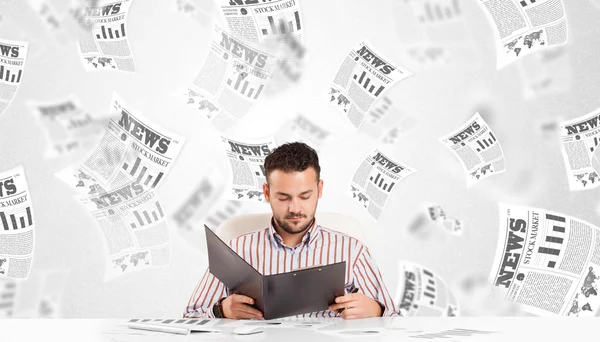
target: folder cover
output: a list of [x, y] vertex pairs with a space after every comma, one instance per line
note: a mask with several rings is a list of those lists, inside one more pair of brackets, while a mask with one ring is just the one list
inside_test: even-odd
[[344, 295], [344, 282], [346, 266], [345, 261], [332, 264], [301, 269], [289, 272], [263, 276], [235, 252], [210, 229], [205, 225], [210, 272], [216, 277], [233, 293], [240, 294], [253, 298], [255, 302], [254, 307], [261, 311], [265, 319], [272, 319], [325, 310], [334, 302], [336, 297]]

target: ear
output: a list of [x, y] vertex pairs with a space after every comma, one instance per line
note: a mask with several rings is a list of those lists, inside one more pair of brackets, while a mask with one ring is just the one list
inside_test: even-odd
[[267, 184], [268, 183], [264, 183], [262, 187], [263, 188], [263, 192], [265, 199], [267, 203], [270, 203], [269, 188]]
[[322, 196], [323, 184], [323, 180], [321, 180], [323, 179], [319, 180], [318, 185], [318, 198], [320, 199]]

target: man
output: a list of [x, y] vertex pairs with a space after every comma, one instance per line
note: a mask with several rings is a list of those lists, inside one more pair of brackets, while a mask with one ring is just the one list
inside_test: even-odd
[[[265, 160], [264, 166], [268, 182], [262, 186], [266, 201], [270, 204], [273, 214], [270, 225], [262, 230], [245, 234], [229, 241], [229, 246], [263, 275], [277, 274], [315, 265], [328, 264], [345, 261], [347, 266], [345, 282], [345, 289], [348, 294], [336, 298], [335, 302], [327, 310], [303, 315], [311, 317], [339, 317], [350, 319], [385, 316], [400, 316], [386, 288], [381, 275], [367, 248], [359, 241], [349, 236], [318, 225], [315, 219], [316, 208], [323, 189], [323, 182], [320, 178], [320, 168], [317, 153], [306, 144], [296, 142], [282, 145], [275, 149]], [[219, 317], [237, 319], [263, 319], [261, 312], [252, 306], [254, 302], [252, 298], [237, 294], [231, 294], [227, 288], [207, 270], [189, 300], [184, 317]]]

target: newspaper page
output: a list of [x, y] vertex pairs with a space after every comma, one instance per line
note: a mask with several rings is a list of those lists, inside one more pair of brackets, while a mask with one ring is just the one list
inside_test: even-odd
[[62, 13], [56, 8], [54, 4], [47, 0], [27, 0], [28, 5], [31, 7], [40, 20], [46, 31], [59, 38], [64, 42], [66, 38], [66, 33], [62, 23], [64, 18], [64, 13]]
[[13, 317], [15, 304], [16, 288], [17, 285], [14, 279], [0, 277], [0, 319]]
[[209, 210], [219, 199], [225, 187], [222, 177], [222, 173], [218, 170], [214, 169], [202, 178], [194, 187], [191, 192], [171, 215], [171, 219], [180, 230], [189, 231], [198, 231], [203, 230], [202, 222], [202, 218], [205, 217]]
[[324, 146], [332, 140], [333, 136], [330, 131], [318, 125], [302, 114], [298, 114], [295, 118], [284, 125], [276, 135], [276, 140], [282, 143], [289, 142], [294, 142], [296, 141], [305, 143], [317, 151], [317, 152]]
[[571, 90], [573, 83], [573, 74], [571, 64], [571, 60], [569, 51], [565, 45], [560, 45], [550, 49], [545, 49], [540, 52], [535, 54], [530, 58], [522, 60], [518, 65], [519, 73], [522, 79], [523, 91], [523, 95], [526, 100], [534, 100], [549, 96], [555, 95], [566, 94]]
[[405, 55], [403, 61], [405, 67], [414, 72], [420, 72], [435, 68], [458, 65], [476, 69], [481, 67], [481, 58], [476, 41], [466, 19], [468, 11], [463, 0], [399, 0], [393, 2], [392, 8], [396, 32]]
[[399, 109], [388, 96], [384, 95], [374, 103], [371, 109], [359, 129], [359, 132], [367, 135], [375, 139], [380, 141], [382, 148], [391, 149], [395, 147], [401, 136], [416, 125], [416, 119], [408, 115]]
[[104, 131], [110, 117], [96, 118], [91, 116], [88, 112], [84, 111], [76, 95], [73, 94], [63, 99], [45, 102], [28, 102], [28, 106], [30, 110], [47, 136], [48, 144], [45, 155], [46, 158], [52, 158], [66, 156], [70, 155], [77, 151], [91, 149], [93, 148]]
[[87, 14], [92, 10], [87, 10], [87, 8], [94, 8], [99, 6], [100, 0], [70, 0], [67, 5], [67, 12], [72, 20], [76, 25], [76, 29], [74, 31], [78, 33], [80, 32], [88, 33], [92, 30], [94, 26], [93, 22], [87, 19]]
[[494, 260], [490, 276], [496, 295], [503, 297], [507, 301], [520, 304], [529, 313], [542, 316], [572, 316], [587, 317], [594, 316], [600, 305], [597, 291], [600, 277], [600, 229], [592, 224], [570, 216], [546, 210], [500, 203], [499, 208], [499, 237]]
[[497, 47], [497, 69], [502, 68], [520, 58], [536, 51], [552, 46], [566, 43], [568, 38], [567, 18], [562, 0], [479, 0], [488, 21], [492, 24]]
[[395, 184], [417, 171], [413, 168], [395, 161], [381, 152], [376, 148], [372, 153], [367, 156], [355, 172], [350, 184], [348, 194], [366, 210], [373, 219], [378, 220], [395, 185]]
[[94, 24], [90, 31], [81, 32], [79, 36], [79, 49], [82, 62], [86, 71], [115, 70], [125, 72], [135, 72], [135, 63], [128, 39], [127, 20], [128, 13], [133, 0], [127, 0], [117, 1], [105, 0], [99, 2], [98, 6], [91, 6], [85, 7], [85, 20], [90, 24]]
[[490, 176], [504, 172], [506, 168], [504, 154], [499, 141], [496, 138], [492, 130], [479, 114], [475, 113], [465, 124], [458, 129], [444, 137], [440, 138], [440, 142], [450, 149], [460, 161], [464, 171], [467, 176], [467, 187], [472, 186], [478, 182]]
[[213, 40], [203, 67], [187, 90], [187, 104], [195, 107], [204, 113], [217, 130], [224, 132], [232, 126], [240, 119], [247, 114], [252, 106], [260, 97], [271, 78], [276, 62], [276, 57], [247, 43], [243, 43], [237, 38], [214, 25], [213, 34]]
[[301, 41], [303, 33], [303, 22], [300, 9], [299, 0], [271, 0], [267, 2], [256, 0], [217, 0], [218, 5], [221, 7], [224, 19], [227, 24], [232, 36], [237, 37], [245, 41], [257, 44], [261, 44], [281, 36], [289, 37]]
[[3, 39], [0, 38], [0, 115], [5, 111], [12, 101], [20, 85], [23, 72], [24, 72], [28, 49], [28, 42], [24, 41], [15, 41]]
[[330, 87], [329, 96], [329, 102], [334, 104], [338, 110], [345, 114], [355, 128], [360, 127], [371, 107], [384, 93], [389, 87], [413, 74], [408, 71], [390, 62], [390, 59], [375, 51], [369, 41], [363, 41], [350, 51], [342, 63]]
[[276, 66], [274, 70], [272, 78], [265, 91], [268, 96], [272, 96], [286, 91], [292, 88], [300, 82], [305, 68], [306, 47], [298, 40], [294, 38], [288, 38], [281, 36], [273, 43], [274, 49], [267, 49], [278, 55]]
[[89, 194], [98, 192], [102, 189], [115, 189], [136, 180], [145, 188], [155, 189], [160, 185], [171, 168], [182, 147], [185, 142], [185, 138], [155, 124], [134, 110], [114, 92], [111, 107], [111, 111], [119, 114], [110, 119], [106, 130], [97, 147], [78, 169], [69, 168], [56, 175], [61, 179], [72, 185], [75, 189], [80, 188], [81, 194]]
[[427, 213], [430, 220], [438, 226], [443, 227], [445, 231], [449, 232], [453, 235], [460, 236], [463, 234], [463, 227], [464, 225], [463, 220], [448, 216], [442, 207], [439, 204], [431, 203], [426, 205]]
[[168, 265], [170, 261], [170, 239], [166, 220], [165, 209], [160, 202], [154, 189], [146, 186], [141, 180], [136, 179], [119, 187], [113, 188], [101, 194], [79, 198], [79, 200], [90, 213], [100, 228], [104, 236], [108, 257], [105, 276], [105, 282], [111, 280], [121, 275], [137, 270], [154, 266]]
[[399, 261], [399, 278], [398, 289], [393, 299], [403, 316], [407, 317], [420, 316], [447, 316], [452, 317], [458, 315], [458, 305], [446, 283], [432, 271], [420, 265], [411, 262], [403, 261]]
[[594, 167], [593, 159], [594, 152], [600, 145], [600, 109], [596, 109], [595, 111], [580, 117], [561, 123], [560, 128], [561, 149], [567, 172], [569, 187], [572, 191], [592, 189], [600, 186], [600, 169]]
[[0, 221], [2, 229], [0, 232], [0, 277], [3, 276], [15, 278], [27, 278], [29, 274], [32, 263], [35, 240], [34, 219], [32, 203], [23, 166], [18, 166], [14, 168], [6, 171], [0, 172]]
[[403, 1], [394, 1], [394, 14], [398, 37], [406, 54], [406, 67], [414, 71], [423, 71], [434, 68], [462, 64], [475, 68], [481, 64], [480, 59], [472, 33], [465, 21], [465, 13], [462, 0], [405, 0]]
[[264, 160], [276, 146], [274, 138], [270, 137], [259, 140], [251, 140], [239, 141], [225, 137], [221, 137], [224, 150], [230, 163], [232, 174], [232, 184], [231, 191], [224, 197], [235, 200], [245, 200], [260, 203], [265, 203], [263, 192], [262, 185], [266, 183], [266, 173], [264, 167]]

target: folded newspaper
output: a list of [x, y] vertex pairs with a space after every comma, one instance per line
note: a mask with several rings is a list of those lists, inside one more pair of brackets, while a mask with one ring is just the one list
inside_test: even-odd
[[170, 261], [170, 239], [167, 227], [165, 210], [157, 197], [155, 190], [162, 183], [185, 142], [184, 138], [161, 127], [136, 112], [114, 93], [111, 109], [119, 114], [110, 120], [105, 134], [97, 147], [81, 166], [64, 169], [58, 176], [78, 191], [77, 200], [81, 202], [101, 228], [105, 238], [109, 259], [105, 281], [125, 273], [150, 266], [167, 265]]
[[242, 40], [256, 44], [262, 44], [280, 37], [284, 37], [301, 41], [304, 26], [300, 9], [300, 0], [271, 0], [267, 1], [249, 0], [217, 0], [217, 4], [220, 6], [223, 18], [227, 24], [229, 29], [233, 36], [238, 37]]
[[126, 72], [135, 72], [135, 64], [129, 41], [129, 33], [127, 29], [127, 19], [132, 0], [113, 1], [109, 0], [102, 0], [97, 2], [92, 6], [86, 6], [84, 10], [84, 21], [91, 26], [90, 30], [81, 31], [79, 37], [79, 48], [80, 56], [86, 71], [114, 70]]
[[459, 305], [446, 283], [432, 271], [420, 265], [411, 262], [403, 261], [399, 261], [399, 284], [398, 289], [394, 297], [394, 301], [403, 316], [407, 317], [420, 316], [445, 316], [450, 317], [459, 316]]
[[21, 81], [25, 68], [25, 63], [27, 58], [28, 46], [28, 42], [24, 41], [15, 41], [3, 39], [0, 39], [0, 115], [5, 111], [12, 101], [21, 83]]
[[203, 66], [193, 82], [187, 89], [187, 104], [195, 107], [200, 111], [204, 113], [216, 129], [222, 132], [226, 131], [250, 111], [253, 104], [257, 102], [271, 78], [276, 62], [276, 57], [256, 46], [242, 41], [235, 36], [215, 26], [213, 30], [213, 39]]
[[568, 38], [568, 29], [565, 8], [562, 0], [482, 0], [476, 2], [481, 5], [487, 19], [492, 25], [494, 29], [494, 35], [497, 47], [497, 65], [499, 69], [533, 52], [552, 46], [566, 43]]
[[222, 144], [231, 166], [232, 174], [232, 183], [231, 190], [226, 198], [237, 200], [246, 200], [255, 202], [264, 203], [264, 199], [262, 186], [266, 183], [266, 173], [264, 167], [264, 160], [276, 146], [275, 140], [271, 137], [259, 140], [251, 140], [239, 141], [225, 137], [221, 137]]
[[399, 81], [413, 74], [391, 62], [389, 58], [376, 51], [368, 41], [363, 41], [348, 53], [338, 70], [329, 90], [329, 100], [338, 110], [344, 114], [355, 128], [360, 127], [367, 114], [377, 100], [391, 87]]
[[440, 138], [440, 142], [450, 149], [456, 157], [460, 160], [464, 171], [467, 176], [467, 187], [472, 186], [478, 182], [493, 175], [504, 172], [506, 168], [504, 154], [500, 144], [492, 130], [479, 114], [475, 113], [466, 123], [456, 130], [444, 137]]
[[547, 210], [500, 203], [499, 208], [499, 237], [490, 277], [497, 296], [504, 297], [507, 301], [520, 304], [527, 312], [542, 316], [570, 316], [591, 317], [595, 315], [600, 305], [598, 294], [598, 284], [600, 280], [600, 228], [587, 222], [571, 216]]
[[392, 191], [397, 183], [417, 171], [411, 167], [402, 164], [393, 160], [375, 148], [363, 161], [354, 174], [349, 186], [347, 194], [349, 195], [366, 210], [373, 219], [378, 220]]
[[52, 158], [65, 156], [69, 156], [77, 152], [85, 150], [91, 150], [104, 132], [109, 119], [108, 115], [100, 117], [94, 117], [83, 109], [77, 96], [72, 94], [65, 98], [52, 101], [39, 102], [29, 101], [28, 106], [38, 123], [45, 132], [49, 142], [45, 154], [45, 158]]
[[28, 188], [26, 177], [23, 166], [18, 166], [12, 169], [0, 172], [0, 277], [4, 276], [16, 278], [27, 278], [30, 272], [33, 258], [35, 237], [35, 229], [31, 197]]
[[561, 149], [567, 172], [568, 181], [570, 190], [584, 190], [596, 188], [600, 186], [600, 164], [597, 157], [597, 151], [600, 146], [600, 108], [588, 114], [566, 121], [561, 124], [559, 129], [561, 144]]

